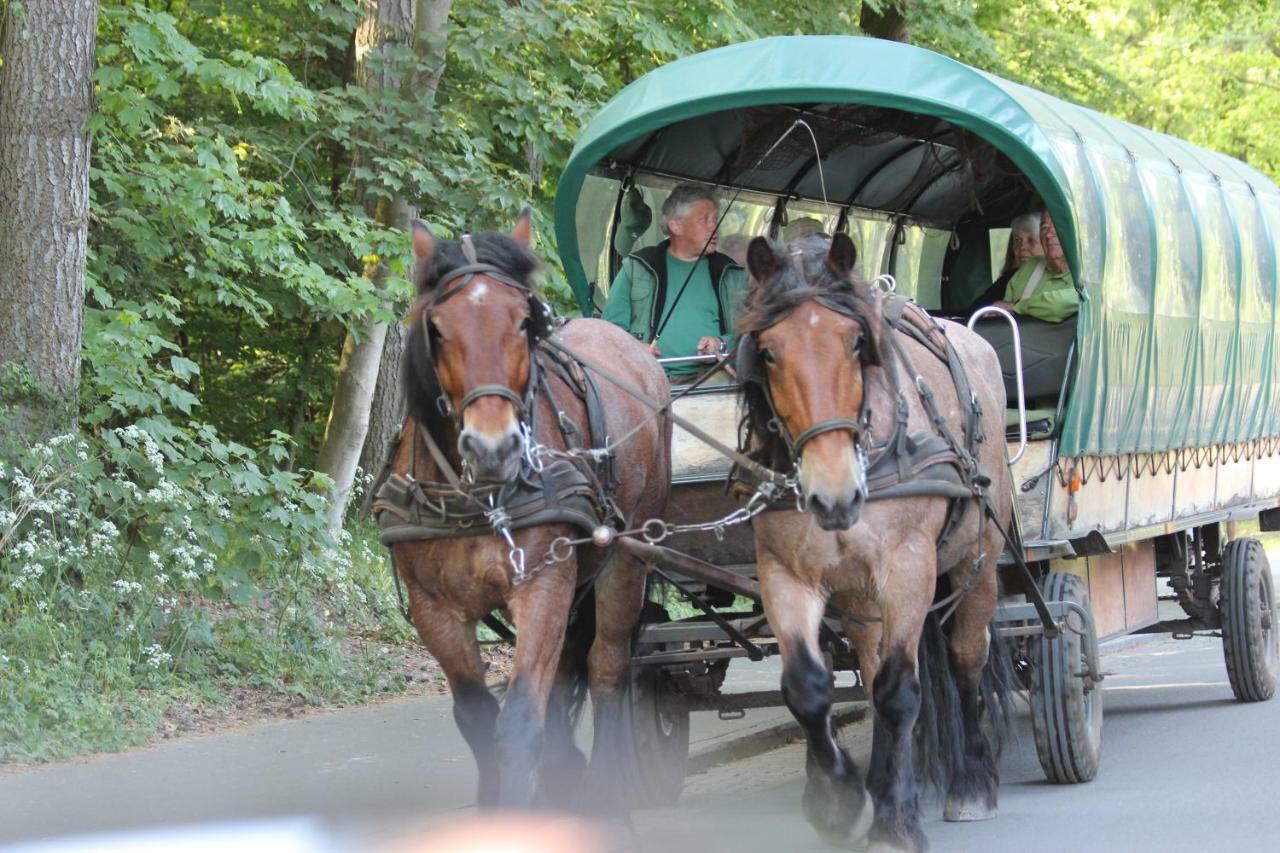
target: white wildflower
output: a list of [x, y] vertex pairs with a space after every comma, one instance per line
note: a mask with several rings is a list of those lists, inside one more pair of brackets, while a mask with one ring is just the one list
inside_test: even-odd
[[159, 644], [150, 644], [142, 651], [146, 659], [145, 662], [148, 667], [154, 669], [159, 669], [172, 661], [172, 655], [164, 650]]

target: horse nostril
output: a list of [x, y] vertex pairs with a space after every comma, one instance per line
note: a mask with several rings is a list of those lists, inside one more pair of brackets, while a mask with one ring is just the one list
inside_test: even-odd
[[513, 432], [508, 435], [505, 443], [506, 445], [506, 452], [511, 453], [518, 453], [521, 449], [522, 440], [519, 434]]
[[466, 455], [474, 456], [476, 452], [476, 448], [474, 439], [471, 435], [463, 433], [459, 441], [459, 446], [460, 452]]

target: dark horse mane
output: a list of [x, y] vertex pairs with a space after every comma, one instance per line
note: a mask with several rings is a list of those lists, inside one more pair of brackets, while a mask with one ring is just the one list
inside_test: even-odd
[[864, 365], [880, 365], [881, 349], [870, 285], [853, 272], [846, 275], [835, 270], [827, 261], [830, 239], [818, 233], [793, 239], [785, 248], [773, 248], [779, 264], [774, 273], [755, 285], [749, 294], [737, 327], [740, 336], [735, 360], [744, 414], [739, 426], [740, 443], [757, 460], [776, 471], [786, 471], [792, 463], [789, 449], [778, 430], [769, 427], [774, 415], [767, 396], [765, 366], [755, 343], [756, 335], [781, 321], [806, 301], [813, 300], [836, 312], [857, 320], [863, 327], [862, 361]]
[[[401, 376], [407, 414], [431, 431], [437, 440], [445, 439], [438, 430], [448, 421], [437, 404], [443, 392], [435, 366], [422, 337], [428, 332], [421, 318], [430, 308], [438, 285], [456, 270], [469, 264], [459, 240], [438, 240], [434, 254], [429, 262], [419, 262], [413, 272], [418, 297], [408, 319], [409, 328], [406, 334]], [[489, 231], [472, 234], [471, 239], [478, 263], [495, 266], [517, 281], [533, 288], [532, 277], [540, 265], [536, 255], [505, 233]]]

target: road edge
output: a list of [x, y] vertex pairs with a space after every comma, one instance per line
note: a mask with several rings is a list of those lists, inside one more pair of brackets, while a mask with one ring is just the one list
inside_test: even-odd
[[[687, 775], [695, 775], [720, 765], [753, 757], [778, 748], [803, 736], [802, 730], [798, 722], [791, 720], [746, 735], [693, 752], [689, 755]], [[864, 702], [835, 707], [832, 712], [832, 723], [838, 728], [861, 721], [868, 716], [868, 705]]]

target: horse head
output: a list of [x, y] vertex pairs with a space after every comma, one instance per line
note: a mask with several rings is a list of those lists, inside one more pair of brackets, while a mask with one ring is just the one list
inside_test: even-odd
[[405, 383], [410, 413], [436, 436], [453, 435], [464, 470], [480, 482], [510, 483], [519, 473], [526, 443], [521, 423], [526, 423], [537, 367], [534, 353], [538, 338], [549, 331], [549, 311], [534, 293], [531, 277], [539, 265], [530, 248], [533, 234], [527, 208], [509, 233], [483, 232], [454, 241], [438, 240], [424, 223], [414, 222], [413, 235], [418, 296], [409, 320]]
[[825, 530], [844, 530], [856, 523], [868, 495], [864, 457], [859, 446], [864, 419], [865, 368], [881, 363], [874, 309], [867, 287], [853, 272], [856, 250], [848, 235], [838, 234], [829, 242], [820, 234], [793, 239], [780, 254], [765, 238], [755, 238], [748, 248], [748, 267], [756, 284], [743, 318], [738, 370], [743, 389], [746, 427], [767, 465], [783, 470], [797, 464], [803, 505]]

